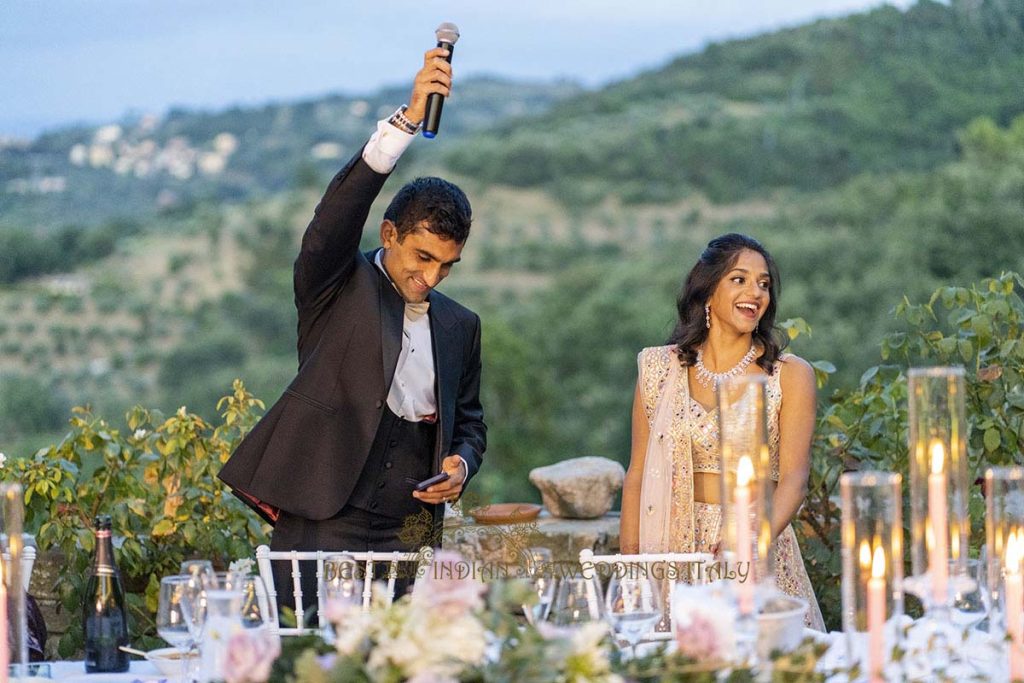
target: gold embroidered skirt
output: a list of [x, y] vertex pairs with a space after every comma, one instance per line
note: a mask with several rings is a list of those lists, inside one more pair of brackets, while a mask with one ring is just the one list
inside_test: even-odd
[[[805, 626], [815, 630], [824, 631], [823, 618], [805, 567], [795, 533], [790, 524], [776, 540], [775, 559], [775, 578], [778, 589], [787, 594], [807, 600], [809, 606], [805, 616]], [[695, 551], [709, 553], [720, 540], [721, 530], [721, 505], [698, 502], [693, 502]]]

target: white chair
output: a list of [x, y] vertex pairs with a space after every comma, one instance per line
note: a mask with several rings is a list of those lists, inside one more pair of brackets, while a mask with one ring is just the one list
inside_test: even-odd
[[[698, 584], [710, 582], [706, 568], [714, 562], [714, 556], [709, 553], [658, 553], [636, 554], [596, 554], [590, 549], [582, 549], [579, 554], [579, 560], [584, 577], [595, 580], [613, 575], [622, 576], [637, 575], [646, 576], [658, 580], [666, 580], [672, 583], [679, 581]], [[641, 640], [646, 641], [668, 640], [672, 638], [672, 632], [652, 630]], [[666, 595], [665, 615], [671, 614]]]
[[[260, 575], [266, 587], [270, 603], [276, 603], [278, 593], [272, 569], [272, 561], [287, 561], [291, 563], [292, 595], [297, 626], [284, 628], [278, 624], [273, 624], [274, 634], [282, 636], [315, 634], [324, 624], [324, 596], [319, 592], [324, 572], [324, 558], [341, 553], [349, 555], [363, 567], [362, 604], [364, 612], [370, 609], [375, 568], [376, 563], [387, 563], [385, 598], [389, 601], [394, 598], [395, 586], [399, 573], [399, 564], [416, 564], [415, 576], [417, 580], [426, 572], [426, 568], [433, 556], [433, 549], [426, 547], [417, 552], [390, 552], [378, 551], [360, 552], [338, 551], [273, 551], [266, 545], [260, 545], [255, 552]], [[303, 601], [301, 561], [315, 561], [317, 585], [317, 628], [303, 628], [305, 613]]]

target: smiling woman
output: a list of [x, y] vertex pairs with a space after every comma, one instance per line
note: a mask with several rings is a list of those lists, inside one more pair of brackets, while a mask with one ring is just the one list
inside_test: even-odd
[[[719, 383], [732, 376], [767, 376], [768, 437], [771, 467], [772, 508], [771, 531], [776, 546], [774, 571], [778, 589], [809, 601], [805, 624], [823, 631], [823, 621], [790, 523], [805, 498], [810, 462], [810, 449], [815, 417], [815, 383], [813, 370], [805, 360], [782, 352], [785, 341], [775, 328], [779, 275], [773, 259], [760, 243], [746, 235], [728, 234], [712, 240], [689, 273], [677, 304], [679, 319], [668, 345], [643, 349], [638, 357], [639, 375], [633, 405], [631, 461], [624, 483], [620, 537], [623, 552], [719, 552], [721, 539], [719, 421], [716, 392]], [[660, 469], [659, 452], [664, 449], [671, 474], [662, 497], [649, 491], [643, 496], [654, 503], [642, 516], [640, 506], [648, 462]], [[651, 435], [657, 443], [667, 439], [668, 447], [651, 446]]]

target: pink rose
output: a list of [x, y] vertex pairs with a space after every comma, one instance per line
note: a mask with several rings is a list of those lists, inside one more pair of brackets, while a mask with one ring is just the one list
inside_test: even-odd
[[701, 613], [690, 614], [689, 624], [684, 627], [676, 626], [676, 637], [679, 653], [698, 661], [719, 658], [721, 646], [719, 635], [715, 625]]
[[255, 632], [243, 631], [234, 634], [229, 638], [222, 673], [226, 683], [265, 683], [269, 678], [273, 662], [280, 653], [280, 645], [277, 639], [261, 629]]
[[427, 571], [427, 575], [416, 583], [413, 592], [413, 600], [445, 614], [456, 615], [483, 607], [482, 595], [486, 590], [486, 586], [475, 579], [472, 565], [456, 553], [448, 551], [439, 551]]

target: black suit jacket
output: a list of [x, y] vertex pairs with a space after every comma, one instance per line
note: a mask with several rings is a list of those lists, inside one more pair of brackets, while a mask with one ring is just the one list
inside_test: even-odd
[[[400, 352], [405, 303], [384, 274], [372, 262], [372, 253], [363, 254], [357, 249], [368, 212], [388, 176], [371, 170], [359, 153], [332, 180], [305, 233], [294, 271], [295, 302], [298, 310], [298, 373], [280, 398], [248, 434], [219, 473], [220, 478], [267, 519], [276, 520], [272, 507], [310, 520], [332, 518], [347, 502], [367, 460], [386, 402]], [[470, 478], [477, 472], [485, 449], [486, 433], [479, 396], [480, 366], [480, 320], [476, 314], [436, 291], [429, 293], [429, 315], [435, 366], [438, 425], [433, 470], [439, 471], [441, 459], [454, 452], [464, 457]], [[444, 511], [435, 505], [435, 517]]]

